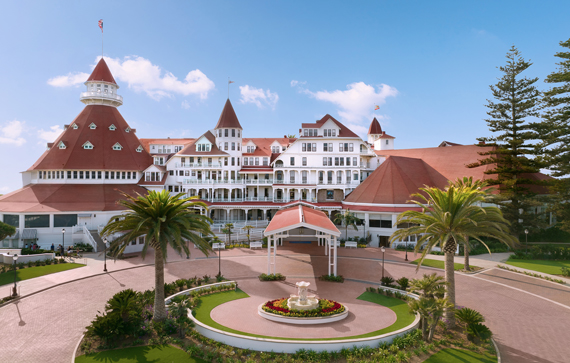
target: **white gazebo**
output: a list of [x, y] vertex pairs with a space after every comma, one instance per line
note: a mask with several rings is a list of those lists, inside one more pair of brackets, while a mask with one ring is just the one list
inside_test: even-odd
[[[323, 242], [325, 249], [325, 255], [328, 255], [328, 275], [332, 274], [337, 275], [337, 251], [339, 244], [336, 238], [340, 237], [340, 232], [338, 229], [325, 213], [303, 205], [299, 205], [278, 211], [265, 230], [264, 235], [268, 240], [267, 246], [268, 250], [268, 274], [276, 273], [276, 252], [278, 241], [293, 237], [308, 237], [308, 234], [294, 234], [299, 232], [290, 233], [290, 231], [299, 231], [305, 229], [314, 230], [315, 234], [311, 236], [317, 238], [319, 242]], [[273, 249], [273, 259], [270, 257]]]

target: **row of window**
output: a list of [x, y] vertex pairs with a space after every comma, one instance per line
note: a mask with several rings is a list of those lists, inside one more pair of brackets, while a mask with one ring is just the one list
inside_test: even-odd
[[[50, 215], [24, 215], [24, 228], [50, 228]], [[61, 214], [59, 215], [54, 215], [54, 223], [53, 227], [71, 227], [77, 225], [78, 221], [78, 214]], [[5, 214], [3, 218], [3, 222], [16, 228], [20, 228], [19, 217], [18, 215], [13, 215]]]
[[[151, 145], [151, 153], [168, 154], [172, 153], [171, 145]], [[176, 153], [182, 150], [183, 146], [179, 145], [181, 146], [174, 146], [174, 153]]]
[[[95, 130], [97, 128], [96, 124], [92, 122], [89, 126], [89, 127], [91, 130]], [[118, 128], [113, 124], [112, 123], [109, 127], [109, 130], [114, 131]], [[73, 123], [71, 126], [72, 129], [77, 129], [79, 128], [77, 124]], [[129, 133], [131, 131], [130, 127], [125, 128], [125, 132]]]
[[[354, 144], [352, 143], [339, 143], [339, 152], [353, 152], [354, 150]], [[317, 152], [317, 148], [316, 143], [302, 143], [302, 152]], [[334, 150], [333, 143], [323, 143], [323, 152], [333, 152]]]
[[211, 144], [197, 144], [196, 149], [196, 151], [203, 152], [209, 152], [211, 149]]
[[[262, 158], [256, 157], [244, 157], [243, 161], [243, 165], [246, 166], [259, 166], [260, 164], [260, 159]], [[263, 157], [262, 160], [262, 165], [264, 166], [268, 166], [269, 164], [269, 158], [267, 157]]]
[[[88, 141], [82, 145], [83, 149], [90, 150], [94, 149], [94, 145]], [[123, 147], [117, 141], [112, 147], [113, 150], [122, 150]], [[61, 142], [58, 145], [59, 149], [66, 149], [67, 147], [63, 141], [59, 141]], [[140, 152], [142, 152], [143, 148], [140, 144], [135, 151]]]
[[[351, 158], [349, 157], [343, 158], [345, 157], [335, 157], [334, 160], [334, 166], [351, 166]], [[323, 157], [323, 166], [333, 166], [332, 161], [333, 157]], [[352, 161], [352, 166], [358, 166], [358, 158], [353, 156]]]
[[[222, 130], [225, 137], [229, 137], [229, 131], [230, 129], [219, 129], [218, 132], [218, 136], [221, 137], [222, 137]], [[237, 137], [240, 137], [240, 130], [238, 129], [231, 129], [231, 133], [231, 137], [236, 137], [236, 130], [237, 132]]]
[[[332, 185], [333, 181], [333, 171], [328, 171], [327, 174], [327, 183]], [[325, 175], [323, 171], [320, 171], [318, 175], [319, 177], [319, 183], [324, 184], [324, 175]], [[353, 173], [352, 176], [354, 181], [358, 181], [359, 179], [359, 174], [357, 173]], [[351, 170], [347, 170], [346, 172], [347, 178], [347, 182], [350, 181]], [[342, 176], [339, 174], [337, 174], [337, 183], [342, 183]]]
[[[318, 133], [318, 129], [314, 129], [310, 128], [308, 129], [304, 129], [303, 132], [303, 136], [313, 137], [319, 136]], [[324, 129], [323, 132], [323, 136], [326, 137], [336, 137], [336, 129]]]
[[125, 179], [137, 179], [137, 172], [113, 171], [69, 171], [65, 171], [38, 171], [38, 178], [41, 179], [104, 179]]

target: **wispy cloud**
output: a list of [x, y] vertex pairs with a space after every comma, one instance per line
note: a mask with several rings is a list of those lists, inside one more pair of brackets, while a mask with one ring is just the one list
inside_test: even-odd
[[7, 144], [11, 145], [20, 146], [26, 142], [25, 138], [21, 137], [24, 130], [24, 122], [15, 120], [6, 123], [0, 127], [0, 144]]
[[181, 105], [182, 108], [185, 109], [189, 109], [190, 107], [190, 103], [186, 100], [184, 100]]
[[58, 125], [54, 125], [49, 128], [49, 130], [45, 130], [41, 129], [37, 131], [38, 140], [39, 139], [40, 139], [39, 143], [48, 142], [50, 143], [55, 141], [59, 135], [63, 132], [63, 128], [62, 127]]
[[308, 82], [304, 81], [292, 80], [290, 83], [291, 87], [302, 86], [300, 85], [304, 85]]
[[[186, 96], [191, 95], [197, 95], [202, 99], [206, 99], [211, 91], [215, 88], [215, 84], [202, 72], [198, 69], [192, 70], [188, 72], [184, 79], [180, 80], [173, 73], [165, 71], [159, 66], [154, 64], [149, 60], [138, 56], [127, 56], [122, 59], [104, 57], [114, 77], [119, 83], [123, 82], [130, 88], [138, 92], [143, 92], [153, 99], [158, 100], [164, 97], [172, 97], [175, 93]], [[86, 81], [89, 75], [85, 73], [71, 73], [66, 76], [58, 76], [48, 80], [48, 84], [57, 87], [67, 87], [77, 85]], [[96, 63], [101, 58], [97, 57]]]
[[266, 91], [260, 88], [252, 87], [248, 85], [244, 86], [239, 86], [240, 90], [241, 96], [240, 102], [244, 104], [247, 103], [251, 103], [255, 104], [259, 108], [264, 108], [264, 106], [269, 106], [274, 110], [279, 98], [277, 93], [272, 92], [268, 89]]
[[58, 76], [51, 78], [47, 81], [48, 84], [55, 87], [70, 87], [74, 86], [78, 87], [79, 85], [84, 83], [88, 78], [89, 74], [81, 72], [74, 73], [69, 73], [68, 75]]

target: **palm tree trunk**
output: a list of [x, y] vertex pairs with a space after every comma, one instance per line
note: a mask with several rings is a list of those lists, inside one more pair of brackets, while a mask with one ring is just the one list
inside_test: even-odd
[[445, 276], [447, 287], [445, 296], [448, 300], [453, 306], [453, 308], [446, 308], [445, 315], [449, 329], [456, 326], [454, 310], [455, 304], [455, 290], [454, 267], [454, 253], [446, 251], [445, 256]]
[[469, 248], [468, 250], [469, 245], [467, 244], [468, 245], [464, 245], [464, 267], [465, 271], [471, 271], [469, 263]]
[[163, 257], [162, 250], [158, 248], [159, 249], [155, 249], [155, 291], [154, 310], [153, 321], [161, 321], [166, 319], [167, 315], [165, 307], [164, 275], [164, 261]]

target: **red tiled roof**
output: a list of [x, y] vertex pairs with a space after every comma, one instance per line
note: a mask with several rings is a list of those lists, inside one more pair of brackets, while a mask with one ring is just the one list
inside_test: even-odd
[[162, 178], [161, 181], [144, 181], [144, 176], [139, 180], [138, 185], [141, 186], [145, 186], [143, 185], [150, 186], [165, 185], [166, 180], [168, 176], [168, 172], [164, 172], [166, 171], [166, 167], [162, 166], [163, 170], [162, 170], [164, 173]]
[[410, 195], [414, 193], [418, 193], [420, 188], [426, 185], [440, 188], [444, 188], [447, 184], [448, 180], [436, 170], [421, 159], [391, 156], [383, 163], [354, 190], [347, 196], [343, 202], [355, 203], [378, 204], [407, 204], [411, 198]]
[[228, 98], [225, 104], [215, 129], [226, 128], [237, 128], [242, 129], [236, 114], [230, 101]]
[[464, 145], [456, 143], [445, 141], [444, 141], [437, 147], [441, 147], [456, 146], [462, 146]]
[[87, 80], [87, 82], [92, 81], [102, 81], [114, 84], [116, 85], [116, 84], [115, 80], [110, 71], [104, 59], [102, 57], [91, 74]]
[[[142, 144], [137, 136], [132, 132], [125, 131], [129, 126], [115, 107], [100, 105], [87, 105], [71, 124], [76, 124], [79, 128], [68, 127], [55, 141], [53, 147], [45, 152], [28, 170], [71, 169], [116, 170], [143, 170], [152, 164], [152, 158], [147, 151], [137, 152], [136, 149]], [[93, 149], [84, 149], [83, 145], [88, 141], [93, 145]], [[66, 149], [59, 149], [58, 145], [61, 140], [66, 145]], [[122, 150], [113, 150], [113, 146], [118, 143], [122, 146]], [[90, 129], [90, 123], [96, 124], [96, 129]], [[111, 125], [116, 127], [115, 131], [108, 130]]]
[[272, 219], [264, 232], [265, 235], [271, 234], [271, 232], [282, 231], [299, 226], [310, 228], [314, 227], [318, 230], [329, 232], [334, 235], [339, 236], [340, 234], [339, 230], [327, 216], [325, 213], [303, 205], [299, 205], [278, 211]]
[[382, 130], [380, 125], [377, 119], [375, 117], [372, 121], [368, 131], [368, 134], [382, 134]]
[[[294, 138], [289, 138], [283, 137], [285, 138], [243, 138], [242, 140], [243, 150], [247, 150], [246, 145], [250, 140], [257, 146], [253, 153], [249, 153], [243, 152], [243, 156], [272, 156], [271, 145], [276, 141], [279, 143], [280, 147], [287, 147], [291, 144], [297, 139]], [[276, 154], [280, 154], [282, 149], [281, 148], [280, 152]]]
[[302, 123], [302, 128], [319, 128], [330, 119], [337, 125], [340, 129], [338, 137], [358, 137], [358, 135], [357, 135], [340, 122], [330, 115], [326, 114], [321, 120], [319, 120], [315, 123]]
[[[186, 156], [204, 156], [225, 155], [229, 155], [224, 151], [220, 150], [216, 144], [215, 136], [209, 131], [201, 136], [190, 142], [180, 151], [175, 155]], [[196, 143], [202, 136], [206, 137], [212, 145], [210, 151], [204, 152], [206, 151], [200, 151], [200, 152], [196, 150]]]
[[123, 199], [119, 191], [122, 191], [130, 195], [136, 195], [136, 193], [143, 195], [147, 193], [147, 189], [131, 184], [30, 184], [22, 188], [13, 192], [0, 197], [0, 211], [13, 213], [34, 212], [48, 213], [53, 212], [107, 211], [114, 211], [125, 210], [122, 206], [118, 205], [117, 201]]
[[394, 139], [396, 138], [392, 136], [387, 134], [384, 132], [382, 132], [380, 137], [378, 138], [381, 139]]

